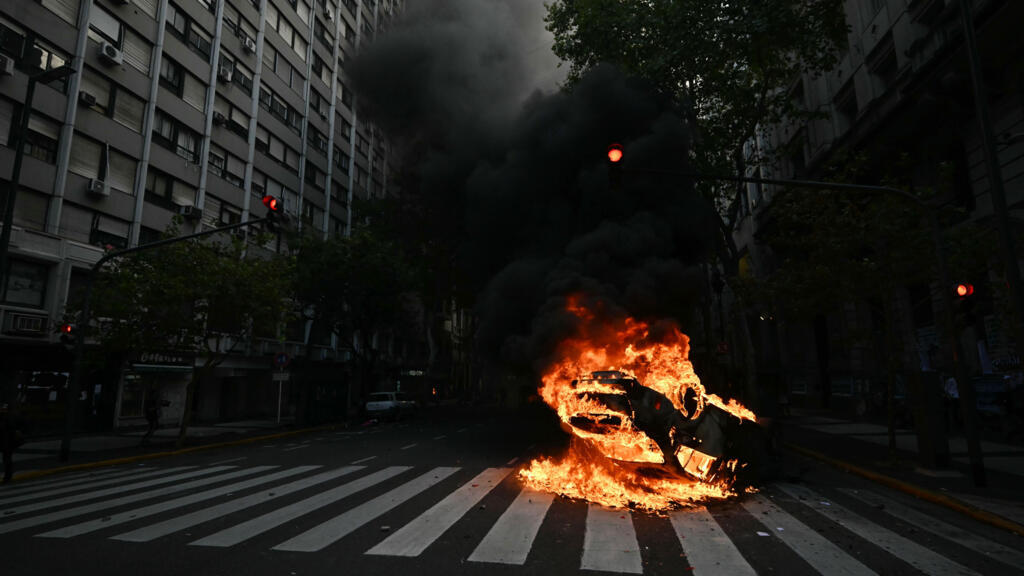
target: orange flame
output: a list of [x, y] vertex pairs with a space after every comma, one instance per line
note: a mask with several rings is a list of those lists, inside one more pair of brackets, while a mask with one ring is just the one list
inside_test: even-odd
[[[755, 414], [734, 400], [726, 401], [716, 395], [706, 393], [689, 360], [689, 339], [673, 323], [654, 326], [628, 317], [613, 326], [598, 320], [596, 314], [573, 297], [567, 302], [567, 310], [579, 319], [579, 334], [560, 343], [555, 360], [542, 377], [541, 398], [556, 411], [563, 424], [573, 435], [568, 453], [559, 461], [545, 459], [533, 461], [518, 474], [531, 487], [610, 506], [627, 506], [657, 511], [732, 495], [732, 474], [741, 464], [735, 461], [717, 462], [715, 457], [684, 446], [675, 455], [689, 479], [669, 472], [657, 464], [664, 464], [664, 454], [655, 441], [636, 427], [627, 413], [610, 407], [597, 399], [602, 395], [622, 394], [622, 390], [598, 379], [583, 378], [597, 371], [615, 370], [636, 378], [645, 386], [665, 396], [684, 417], [693, 420], [711, 405], [742, 421], [756, 421]], [[572, 423], [573, 417], [581, 414], [607, 422], [598, 430], [585, 429]], [[689, 414], [684, 401], [690, 389], [697, 400]]]

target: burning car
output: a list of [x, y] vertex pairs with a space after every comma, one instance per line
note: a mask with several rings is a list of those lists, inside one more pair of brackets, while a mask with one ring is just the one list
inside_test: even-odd
[[[588, 408], [569, 417], [568, 424], [574, 433], [590, 440], [605, 453], [617, 454], [620, 463], [651, 464], [649, 454], [660, 453], [665, 468], [660, 471], [651, 466], [634, 466], [651, 474], [680, 474], [699, 481], [711, 481], [724, 470], [745, 485], [751, 474], [743, 473], [758, 452], [748, 448], [761, 447], [767, 442], [766, 431], [752, 423], [739, 430], [745, 418], [719, 407], [695, 387], [680, 385], [674, 392], [674, 398], [641, 384], [635, 377], [619, 370], [593, 371], [589, 376], [573, 380], [570, 385], [578, 399], [585, 400]], [[648, 446], [632, 455], [622, 454], [619, 431], [635, 438], [641, 434], [648, 439]], [[607, 409], [594, 411], [594, 402]]]
[[626, 506], [658, 511], [733, 495], [749, 486], [763, 469], [761, 462], [769, 452], [769, 435], [754, 413], [737, 402], [707, 392], [689, 361], [689, 340], [672, 321], [654, 325], [631, 318], [607, 319], [570, 298], [568, 310], [579, 319], [577, 334], [561, 341], [542, 377], [539, 395], [557, 414], [564, 429], [571, 434], [569, 451], [561, 457], [535, 460], [518, 474], [531, 487], [610, 506]]

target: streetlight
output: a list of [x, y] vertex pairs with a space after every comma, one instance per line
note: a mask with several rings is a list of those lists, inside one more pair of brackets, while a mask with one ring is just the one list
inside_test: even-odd
[[7, 276], [9, 247], [16, 196], [19, 188], [21, 167], [24, 154], [24, 142], [28, 127], [34, 96], [35, 86], [37, 82], [47, 83], [64, 78], [74, 73], [75, 69], [66, 64], [60, 66], [28, 75], [28, 82], [24, 104], [19, 126], [14, 138], [15, 157], [4, 208], [4, 218], [2, 231], [0, 231], [0, 294], [5, 294], [8, 280]]

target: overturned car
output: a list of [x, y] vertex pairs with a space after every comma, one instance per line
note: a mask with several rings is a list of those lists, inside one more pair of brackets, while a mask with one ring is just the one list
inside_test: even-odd
[[663, 478], [675, 476], [711, 483], [728, 477], [731, 485], [740, 487], [752, 484], [766, 472], [771, 456], [771, 434], [766, 426], [759, 424], [753, 413], [733, 402], [726, 402], [712, 394], [706, 394], [702, 386], [680, 381], [667, 390], [660, 391], [642, 384], [633, 375], [615, 370], [593, 371], [587, 376], [574, 379], [570, 386], [576, 401], [566, 423], [572, 433], [589, 441], [620, 466], [648, 476]]

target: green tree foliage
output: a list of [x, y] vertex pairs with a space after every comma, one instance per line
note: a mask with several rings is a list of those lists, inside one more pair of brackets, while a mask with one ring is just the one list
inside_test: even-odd
[[314, 320], [334, 333], [359, 343], [353, 347], [353, 354], [359, 370], [359, 386], [365, 386], [374, 378], [380, 356], [379, 350], [371, 344], [374, 333], [401, 333], [409, 328], [409, 291], [413, 285], [407, 260], [395, 244], [365, 226], [354, 227], [351, 236], [325, 240], [310, 237], [304, 239], [297, 254], [294, 288], [297, 299], [302, 305], [310, 307], [314, 314]]
[[[183, 443], [191, 415], [192, 398], [198, 382], [233, 352], [237, 352], [255, 335], [275, 335], [291, 313], [288, 302], [291, 286], [292, 263], [290, 258], [277, 256], [263, 258], [243, 255], [244, 243], [237, 241], [228, 243], [196, 239], [132, 254], [113, 260], [98, 276], [93, 292], [93, 318], [97, 320], [91, 332], [106, 352], [129, 355], [144, 351], [169, 351], [203, 357], [203, 365], [194, 371], [187, 387], [184, 411], [178, 442]], [[164, 237], [177, 236], [177, 230], [172, 226]]]
[[801, 73], [819, 74], [830, 69], [837, 58], [837, 49], [845, 40], [846, 26], [841, 0], [743, 0], [735, 2], [709, 2], [702, 0], [556, 0], [548, 6], [547, 27], [555, 35], [554, 53], [570, 64], [569, 83], [600, 62], [610, 62], [650, 81], [690, 105], [697, 130], [696, 160], [698, 169], [732, 169], [744, 142], [754, 135], [757, 125], [766, 126], [801, 111], [789, 91]]

